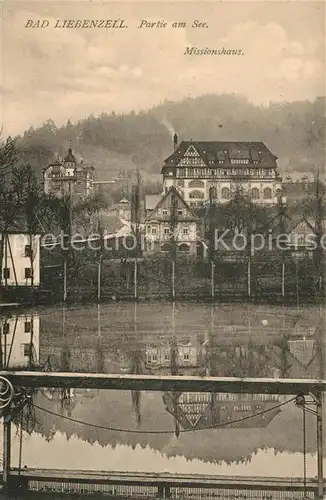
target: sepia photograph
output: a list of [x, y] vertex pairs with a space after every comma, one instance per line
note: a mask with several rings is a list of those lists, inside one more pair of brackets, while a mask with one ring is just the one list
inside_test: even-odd
[[85, 499], [150, 500], [326, 500], [326, 127], [325, 0], [1, 0], [0, 5], [0, 119], [0, 500], [81, 500]]

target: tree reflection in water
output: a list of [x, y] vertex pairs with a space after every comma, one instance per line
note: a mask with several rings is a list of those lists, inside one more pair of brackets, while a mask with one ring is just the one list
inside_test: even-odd
[[[175, 335], [174, 335], [171, 342], [170, 351], [170, 372], [173, 377], [179, 375], [179, 355], [177, 341]], [[180, 429], [178, 415], [178, 401], [181, 394], [177, 392], [173, 392], [172, 395], [174, 419], [175, 423], [175, 437], [179, 437], [180, 433]]]
[[[130, 352], [131, 364], [130, 373], [139, 375], [144, 374], [145, 370], [145, 365], [144, 354], [141, 348], [138, 347]], [[131, 392], [133, 413], [135, 413], [137, 421], [137, 425], [140, 426], [141, 422], [141, 391], [137, 390], [132, 390]]]

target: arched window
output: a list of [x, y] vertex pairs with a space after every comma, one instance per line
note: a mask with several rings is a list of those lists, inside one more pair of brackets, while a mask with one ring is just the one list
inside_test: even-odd
[[190, 181], [188, 185], [190, 189], [191, 188], [203, 188], [205, 187], [205, 183], [203, 181], [199, 180], [194, 180]]
[[168, 243], [164, 243], [161, 247], [161, 251], [164, 252], [169, 252], [171, 248], [170, 244]]
[[221, 197], [224, 199], [230, 199], [230, 192], [229, 188], [225, 187], [223, 189], [222, 187], [221, 193]]
[[178, 250], [181, 252], [189, 252], [190, 247], [188, 247], [190, 246], [184, 243], [183, 243], [178, 246]]
[[254, 199], [259, 199], [259, 194], [260, 196], [259, 189], [257, 188], [252, 188], [251, 193], [251, 198]]
[[192, 199], [204, 199], [204, 193], [200, 192], [201, 191], [194, 190], [189, 193], [189, 198]]
[[272, 192], [271, 188], [265, 188], [263, 192], [263, 195], [264, 199], [271, 199], [272, 197]]

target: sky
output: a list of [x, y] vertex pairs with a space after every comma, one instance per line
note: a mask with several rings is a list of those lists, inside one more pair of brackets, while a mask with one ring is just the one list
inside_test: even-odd
[[[1, 114], [3, 130], [6, 134], [18, 134], [32, 126], [37, 127], [51, 117], [59, 126], [70, 120], [75, 122], [92, 114], [137, 111], [150, 108], [166, 99], [173, 100], [210, 93], [234, 93], [243, 95], [256, 104], [268, 105], [270, 101], [314, 100], [316, 96], [325, 95], [325, 3], [311, 1], [276, 1], [272, 0], [244, 1], [161, 1], [141, 2], [137, 0], [113, 2], [104, 1], [56, 0], [21, 1], [3, 0], [1, 7], [1, 69]], [[88, 20], [124, 19], [128, 28], [121, 29], [54, 28], [56, 21], [71, 20]], [[186, 47], [240, 49], [244, 53], [240, 56], [184, 55]], [[167, 28], [139, 28], [140, 20], [153, 21], [167, 21]], [[47, 28], [25, 28], [28, 20], [50, 22]], [[192, 23], [196, 20], [208, 23], [206, 28], [191, 28]], [[186, 28], [171, 28], [174, 21], [186, 21]]]

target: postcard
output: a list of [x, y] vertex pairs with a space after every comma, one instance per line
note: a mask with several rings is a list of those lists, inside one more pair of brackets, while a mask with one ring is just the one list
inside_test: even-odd
[[326, 209], [325, 182], [325, 2], [309, 0], [163, 1], [3, 0], [1, 6], [0, 261], [0, 370], [1, 498], [89, 498], [93, 497], [178, 498], [326, 498], [325, 393], [326, 385], [325, 286]]

